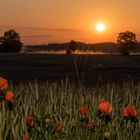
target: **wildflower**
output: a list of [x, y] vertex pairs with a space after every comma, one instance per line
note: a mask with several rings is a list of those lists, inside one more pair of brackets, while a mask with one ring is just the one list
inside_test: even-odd
[[86, 126], [88, 129], [92, 129], [94, 126], [94, 125], [93, 121], [91, 121], [89, 120]]
[[8, 87], [8, 81], [5, 79], [1, 77], [0, 78], [0, 89], [2, 90], [6, 90]]
[[24, 138], [24, 140], [29, 140], [27, 135], [25, 135]]
[[36, 118], [32, 116], [27, 116], [26, 120], [26, 124], [30, 126], [33, 126], [33, 122]]
[[137, 116], [137, 112], [135, 107], [133, 106], [128, 106], [124, 108], [122, 113], [124, 117], [130, 117], [128, 116], [132, 117], [136, 117]]
[[100, 99], [98, 105], [98, 110], [102, 113], [111, 113], [112, 111], [112, 107], [109, 102], [105, 101], [104, 99]]
[[56, 130], [57, 132], [61, 132], [63, 128], [63, 125], [59, 123], [59, 124], [56, 125]]
[[14, 93], [11, 91], [7, 91], [5, 96], [5, 100], [10, 103], [14, 102], [13, 101]]
[[49, 119], [45, 119], [44, 123], [45, 121], [45, 124], [50, 125], [51, 124], [51, 120]]
[[82, 115], [86, 115], [89, 111], [88, 107], [84, 106], [80, 108], [80, 112]]
[[102, 98], [100, 99], [98, 104], [105, 102], [105, 100], [106, 99]]

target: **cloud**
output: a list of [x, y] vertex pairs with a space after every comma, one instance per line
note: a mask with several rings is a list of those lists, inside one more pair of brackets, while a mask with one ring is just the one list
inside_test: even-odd
[[63, 32], [85, 32], [87, 31], [74, 29], [69, 29], [57, 28], [59, 29], [55, 28], [46, 28], [46, 30], [52, 31], [56, 31], [60, 32], [58, 31]]
[[47, 36], [47, 38], [52, 36], [48, 34], [46, 35], [30, 35], [22, 36], [22, 38], [46, 38]]
[[85, 30], [72, 29], [66, 28], [47, 28], [37, 27], [23, 26], [16, 26], [4, 25], [0, 25], [0, 29], [13, 29], [17, 30], [15, 29], [22, 30], [38, 30], [42, 31], [40, 30], [47, 31], [51, 31], [66, 32], [89, 32]]

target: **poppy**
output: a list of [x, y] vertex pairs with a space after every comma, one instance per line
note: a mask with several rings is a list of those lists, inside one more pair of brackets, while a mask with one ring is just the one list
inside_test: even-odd
[[136, 117], [137, 116], [137, 112], [135, 107], [133, 106], [128, 106], [124, 108], [122, 113], [124, 117], [128, 117], [128, 116], [132, 117]]
[[11, 91], [7, 91], [5, 96], [5, 100], [10, 103], [14, 102], [13, 101], [14, 93]]
[[101, 98], [98, 103], [99, 104], [105, 102], [105, 99], [103, 98]]
[[24, 138], [24, 140], [29, 140], [27, 135], [25, 135]]
[[0, 78], [0, 89], [2, 90], [6, 90], [8, 87], [8, 81], [5, 79], [1, 77]]
[[80, 108], [80, 112], [82, 115], [86, 115], [89, 111], [88, 107], [84, 106]]
[[32, 116], [27, 116], [26, 120], [26, 124], [30, 126], [33, 126], [33, 122], [36, 118]]
[[61, 132], [63, 128], [63, 125], [59, 123], [59, 124], [56, 125], [56, 130], [57, 132]]
[[104, 99], [100, 99], [98, 105], [98, 110], [102, 113], [111, 113], [112, 111], [112, 107], [109, 102], [105, 101]]

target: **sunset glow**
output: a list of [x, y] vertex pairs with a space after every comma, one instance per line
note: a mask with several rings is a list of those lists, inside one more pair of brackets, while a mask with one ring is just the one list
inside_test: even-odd
[[[74, 1], [64, 0], [59, 0], [61, 1], [55, 0], [48, 1], [46, 0], [42, 1], [36, 0], [30, 0], [25, 2], [25, 0], [0, 0], [0, 36], [7, 30], [14, 29], [19, 32], [21, 37], [24, 44], [43, 44], [51, 42], [66, 42], [72, 39], [84, 42], [92, 43], [103, 42], [112, 42], [116, 41], [116, 38], [119, 32], [129, 30], [134, 32], [138, 35], [140, 34], [140, 30], [139, 26], [140, 20], [138, 17], [140, 1], [138, 0], [123, 0], [114, 1], [110, 0], [106, 1], [105, 0], [101, 1], [90, 1], [78, 0]], [[140, 39], [140, 36], [137, 37]]]

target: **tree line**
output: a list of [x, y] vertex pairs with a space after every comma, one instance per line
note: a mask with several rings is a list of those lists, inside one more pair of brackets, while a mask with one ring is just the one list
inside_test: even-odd
[[[14, 30], [12, 29], [3, 33], [5, 34], [1, 37], [0, 38], [0, 52], [10, 53], [11, 52], [20, 52], [22, 48], [23, 44], [21, 41], [20, 35]], [[118, 48], [119, 50], [122, 55], [129, 55], [131, 50], [135, 49], [137, 45], [137, 43], [136, 34], [132, 32], [128, 31], [124, 31], [126, 32], [122, 32], [118, 34], [116, 44], [117, 42]], [[69, 43], [67, 48], [66, 49], [66, 54], [74, 54], [74, 53], [77, 48], [79, 42], [77, 42], [73, 40], [72, 39]]]

